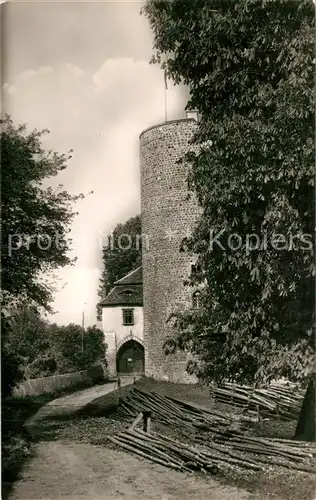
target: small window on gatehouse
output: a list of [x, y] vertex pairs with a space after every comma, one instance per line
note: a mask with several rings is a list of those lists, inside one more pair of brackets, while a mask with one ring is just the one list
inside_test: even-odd
[[123, 309], [123, 325], [133, 325], [134, 323], [134, 310], [132, 309]]

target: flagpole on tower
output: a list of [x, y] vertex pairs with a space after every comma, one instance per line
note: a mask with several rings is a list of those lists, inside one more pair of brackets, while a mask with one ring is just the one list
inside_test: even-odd
[[167, 82], [167, 72], [165, 68], [164, 73], [165, 90], [165, 122], [167, 122], [167, 91], [168, 87]]

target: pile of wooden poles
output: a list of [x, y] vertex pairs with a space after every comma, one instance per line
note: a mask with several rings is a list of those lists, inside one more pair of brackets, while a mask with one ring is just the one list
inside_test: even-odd
[[225, 431], [218, 429], [209, 434], [197, 435], [193, 437], [194, 441], [208, 447], [213, 448], [218, 445], [224, 447], [230, 455], [240, 459], [247, 457], [252, 463], [260, 466], [265, 465], [275, 465], [307, 472], [316, 472], [315, 463], [316, 451], [316, 447], [315, 443], [304, 443], [297, 441], [290, 442], [290, 440], [275, 440], [254, 436], [244, 435], [246, 434], [239, 430], [226, 429]]
[[221, 469], [221, 465], [229, 464], [254, 470], [261, 470], [260, 466], [246, 459], [237, 459], [229, 455], [226, 450], [220, 451], [218, 446], [215, 453], [210, 449], [186, 445], [159, 433], [155, 434], [150, 434], [138, 429], [129, 429], [114, 437], [108, 436], [108, 439], [113, 443], [144, 458], [177, 470], [187, 471], [198, 470], [212, 473], [216, 473]]
[[[277, 439], [267, 439], [246, 435], [242, 430], [235, 427], [232, 418], [219, 412], [157, 394], [153, 392], [147, 392], [134, 388], [121, 403], [117, 412], [117, 418], [123, 420], [134, 420], [132, 426], [117, 436], [109, 438], [113, 443], [148, 459], [175, 469], [184, 470], [201, 470], [214, 473], [223, 468], [235, 466], [252, 470], [260, 470], [267, 465], [276, 465], [308, 472], [316, 472], [313, 462], [316, 456], [316, 444]], [[190, 445], [180, 442], [158, 433], [154, 434], [140, 430], [134, 426], [139, 424], [140, 414], [151, 413], [154, 422], [158, 421], [176, 430], [178, 435]]]
[[267, 388], [255, 388], [248, 386], [243, 386], [227, 382], [221, 387], [213, 388], [212, 393], [216, 401], [223, 403], [250, 410], [258, 410], [262, 416], [279, 418], [283, 420], [298, 420], [300, 410], [304, 396], [304, 391], [298, 389], [293, 387], [285, 387], [276, 383], [271, 385]]
[[146, 410], [152, 411], [154, 415], [154, 419], [170, 426], [179, 426], [182, 428], [187, 428], [191, 430], [196, 427], [204, 428], [214, 424], [226, 426], [232, 424], [232, 418], [220, 412], [201, 407], [192, 403], [188, 403], [161, 395], [154, 392], [150, 392], [144, 391], [134, 388], [127, 395], [121, 403], [116, 411], [115, 418], [119, 420], [134, 419], [139, 412]]
[[171, 468], [184, 471], [197, 470], [213, 473], [232, 467], [237, 467], [254, 471], [262, 470], [267, 465], [280, 466], [301, 471], [316, 473], [316, 469], [312, 462], [316, 453], [316, 449], [309, 444], [305, 447], [297, 444], [287, 445], [286, 443], [274, 442], [261, 438], [252, 438], [244, 439], [239, 436], [222, 437], [222, 440], [205, 439], [205, 436], [196, 436], [194, 443], [191, 436], [187, 436], [191, 445], [177, 441], [159, 433], [149, 434], [139, 429], [128, 429], [114, 437], [108, 436], [109, 440], [114, 444], [152, 461]]
[[114, 437], [108, 436], [108, 439], [113, 443], [144, 458], [149, 459], [154, 462], [174, 469], [183, 471], [198, 470], [203, 470], [214, 473], [218, 472], [218, 468], [210, 456], [206, 453], [199, 453], [194, 449], [190, 447], [161, 434], [150, 434], [138, 429], [127, 430]]

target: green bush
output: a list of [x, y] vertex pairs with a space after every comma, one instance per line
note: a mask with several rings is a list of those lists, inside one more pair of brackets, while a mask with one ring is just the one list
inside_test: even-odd
[[48, 354], [45, 354], [36, 359], [30, 364], [26, 366], [25, 373], [26, 377], [31, 379], [45, 377], [53, 375], [57, 369], [57, 365], [56, 361], [52, 355]]
[[104, 338], [103, 332], [95, 326], [87, 328], [83, 333], [81, 326], [74, 324], [70, 324], [66, 326], [50, 325], [49, 331], [51, 348], [53, 356], [56, 361], [57, 368], [56, 373], [60, 374], [78, 371], [85, 370], [96, 364], [104, 363], [105, 359], [105, 351], [106, 347], [103, 340]]
[[105, 361], [105, 351], [104, 336], [101, 330], [94, 326], [88, 328], [83, 332], [81, 325], [72, 324], [61, 326], [49, 323], [41, 317], [37, 310], [27, 305], [22, 305], [9, 311], [9, 317], [5, 317], [2, 312], [2, 337], [3, 383], [2, 393], [10, 394], [12, 389], [22, 378], [31, 379], [44, 377], [56, 374], [70, 373], [87, 369], [91, 366]]
[[12, 329], [12, 323], [11, 318], [5, 315], [3, 311], [1, 311], [1, 336], [2, 334], [1, 343], [1, 391], [2, 397], [9, 396], [12, 392], [14, 386], [24, 378], [23, 369], [23, 360], [19, 353], [10, 348], [10, 342], [9, 342]]
[[106, 377], [104, 371], [103, 366], [100, 364], [89, 367], [87, 370], [87, 375], [90, 379], [91, 377], [92, 382], [97, 383], [105, 380]]

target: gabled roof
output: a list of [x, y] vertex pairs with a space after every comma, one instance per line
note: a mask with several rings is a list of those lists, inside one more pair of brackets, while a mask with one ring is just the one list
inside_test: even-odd
[[143, 297], [142, 274], [142, 266], [141, 266], [126, 275], [122, 278], [116, 281], [113, 288], [110, 292], [98, 305], [102, 307], [121, 306], [143, 306]]
[[98, 305], [102, 307], [121, 306], [143, 306], [143, 289], [142, 285], [136, 285], [132, 284], [134, 285], [116, 286], [111, 290], [108, 296], [103, 299]]
[[114, 284], [116, 287], [116, 285], [121, 286], [121, 285], [142, 284], [143, 282], [142, 270], [142, 266], [141, 266], [136, 269], [132, 271], [122, 278], [116, 281]]

